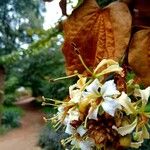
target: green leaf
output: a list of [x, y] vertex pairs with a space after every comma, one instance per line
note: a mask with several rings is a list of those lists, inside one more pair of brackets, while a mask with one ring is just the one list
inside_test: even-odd
[[146, 105], [144, 111], [145, 112], [150, 112], [150, 103]]

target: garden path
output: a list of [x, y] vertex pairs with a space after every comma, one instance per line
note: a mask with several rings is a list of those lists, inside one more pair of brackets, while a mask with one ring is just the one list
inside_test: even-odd
[[22, 125], [20, 128], [14, 129], [3, 136], [0, 137], [0, 150], [40, 150], [40, 147], [37, 146], [37, 143], [39, 135], [41, 129], [44, 124], [44, 121], [42, 117], [44, 115], [38, 107], [34, 107], [36, 106], [32, 104], [34, 103], [32, 102], [27, 101], [18, 105], [23, 108], [24, 111], [24, 115], [22, 119]]

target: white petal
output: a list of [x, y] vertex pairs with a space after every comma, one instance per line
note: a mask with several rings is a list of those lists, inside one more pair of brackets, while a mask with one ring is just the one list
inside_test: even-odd
[[133, 104], [132, 104], [130, 99], [126, 93], [124, 92], [123, 91], [120, 97], [115, 100], [119, 103], [120, 103], [121, 107], [122, 105], [124, 109], [125, 107], [125, 111], [126, 110], [128, 114], [134, 113], [136, 111], [134, 107], [133, 108]]
[[118, 64], [118, 62], [113, 61], [115, 60], [109, 59], [103, 59], [97, 66], [95, 70], [94, 71], [95, 74], [100, 68], [106, 64], [110, 66], [111, 65]]
[[81, 91], [77, 89], [77, 90], [72, 91], [71, 96], [70, 95], [71, 99], [70, 102], [72, 102], [76, 103], [80, 102], [81, 98]]
[[77, 84], [73, 84], [75, 85], [71, 85], [69, 88], [69, 93], [71, 99], [72, 97], [72, 91], [74, 91], [74, 90], [77, 86]]
[[81, 137], [87, 132], [87, 128], [86, 130], [83, 126], [79, 126], [77, 129], [77, 133], [79, 133]]
[[142, 145], [143, 141], [138, 141], [140, 142], [131, 142], [130, 147], [132, 148], [136, 148], [136, 149], [140, 147]]
[[148, 101], [150, 94], [150, 87], [147, 87], [147, 88], [143, 90], [139, 89], [136, 89], [134, 94], [136, 95], [134, 96], [140, 96], [142, 100], [142, 102], [145, 106], [148, 102]]
[[105, 97], [104, 102], [102, 102], [102, 106], [105, 112], [106, 112], [112, 116], [114, 116], [116, 109], [121, 109], [121, 106], [116, 100], [109, 97]]
[[101, 93], [103, 97], [103, 98], [107, 96], [119, 95], [121, 93], [117, 90], [116, 85], [114, 82], [114, 80], [110, 80], [106, 82], [102, 85], [101, 89]]
[[79, 148], [81, 148], [81, 150], [93, 150], [93, 148], [92, 148], [94, 145], [94, 141], [87, 139], [89, 140], [80, 141], [79, 144]]
[[[68, 115], [67, 115], [64, 120], [63, 123], [65, 125], [66, 125], [70, 122], [69, 117]], [[62, 119], [64, 117], [62, 116], [60, 119]]]
[[70, 122], [68, 122], [66, 127], [65, 132], [66, 133], [70, 135], [74, 133], [75, 132], [74, 128], [70, 125]]
[[74, 120], [78, 120], [80, 115], [79, 111], [77, 109], [75, 110], [70, 109], [68, 112], [69, 114], [69, 118], [70, 122]]
[[114, 72], [121, 73], [123, 69], [117, 64], [113, 64], [115, 65], [112, 65], [107, 68], [100, 73], [95, 76], [99, 77], [106, 74]]
[[99, 90], [98, 92], [99, 87], [101, 87], [101, 85], [98, 79], [95, 79], [91, 84], [86, 87], [87, 93], [92, 94], [99, 94]]
[[132, 133], [135, 128], [137, 124], [137, 120], [139, 119], [136, 118], [133, 123], [128, 125], [124, 126], [118, 128], [114, 126], [112, 128], [116, 130], [117, 132], [123, 136], [124, 136], [131, 133], [131, 131]]
[[99, 107], [96, 107], [95, 109], [92, 107], [90, 107], [88, 114], [88, 118], [91, 119], [97, 120], [98, 118], [97, 119], [98, 111]]

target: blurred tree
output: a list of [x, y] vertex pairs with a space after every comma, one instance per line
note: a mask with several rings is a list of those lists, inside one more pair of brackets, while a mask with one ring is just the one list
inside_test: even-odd
[[25, 46], [33, 41], [34, 37], [30, 35], [27, 34], [27, 29], [34, 28], [32, 29], [37, 29], [42, 27], [43, 20], [42, 13], [44, 10], [44, 5], [41, 1], [41, 0], [16, 0], [1, 0], [0, 3], [0, 55], [8, 54], [12, 52], [13, 51], [18, 50], [18, 48]]
[[27, 87], [31, 88], [33, 92], [33, 96], [44, 96], [53, 98], [62, 99], [66, 96], [68, 91], [68, 87], [71, 83], [71, 79], [70, 82], [62, 81], [52, 83], [48, 82], [49, 78], [55, 78], [63, 76], [65, 76], [64, 60], [62, 54], [61, 52], [60, 54], [60, 48], [63, 41], [63, 37], [61, 32], [56, 28], [52, 28], [46, 31], [41, 29], [36, 30], [32, 29], [28, 30], [28, 34], [32, 35], [36, 35], [38, 36], [38, 40], [29, 45], [28, 49], [24, 50], [25, 49], [20, 49], [19, 51], [11, 52], [13, 53], [7, 55], [3, 55], [3, 57], [0, 57], [0, 64], [5, 64], [5, 66], [7, 74], [5, 86], [5, 94], [9, 95], [15, 93], [15, 89], [16, 89], [21, 86]]
[[4, 67], [0, 65], [0, 126], [1, 124], [1, 105], [3, 100], [4, 90], [4, 85], [5, 75], [5, 71]]

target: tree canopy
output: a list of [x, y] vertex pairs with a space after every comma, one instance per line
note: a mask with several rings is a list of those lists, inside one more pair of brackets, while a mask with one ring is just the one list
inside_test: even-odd
[[32, 42], [35, 37], [27, 33], [27, 30], [32, 28], [35, 29], [42, 28], [43, 20], [42, 12], [44, 11], [44, 4], [39, 0], [32, 0], [34, 1], [26, 0], [1, 0], [0, 3], [0, 27], [1, 25], [0, 32], [0, 55], [8, 54], [14, 51], [16, 51], [20, 48], [22, 47], [22, 48], [26, 46], [25, 44], [28, 44]]

